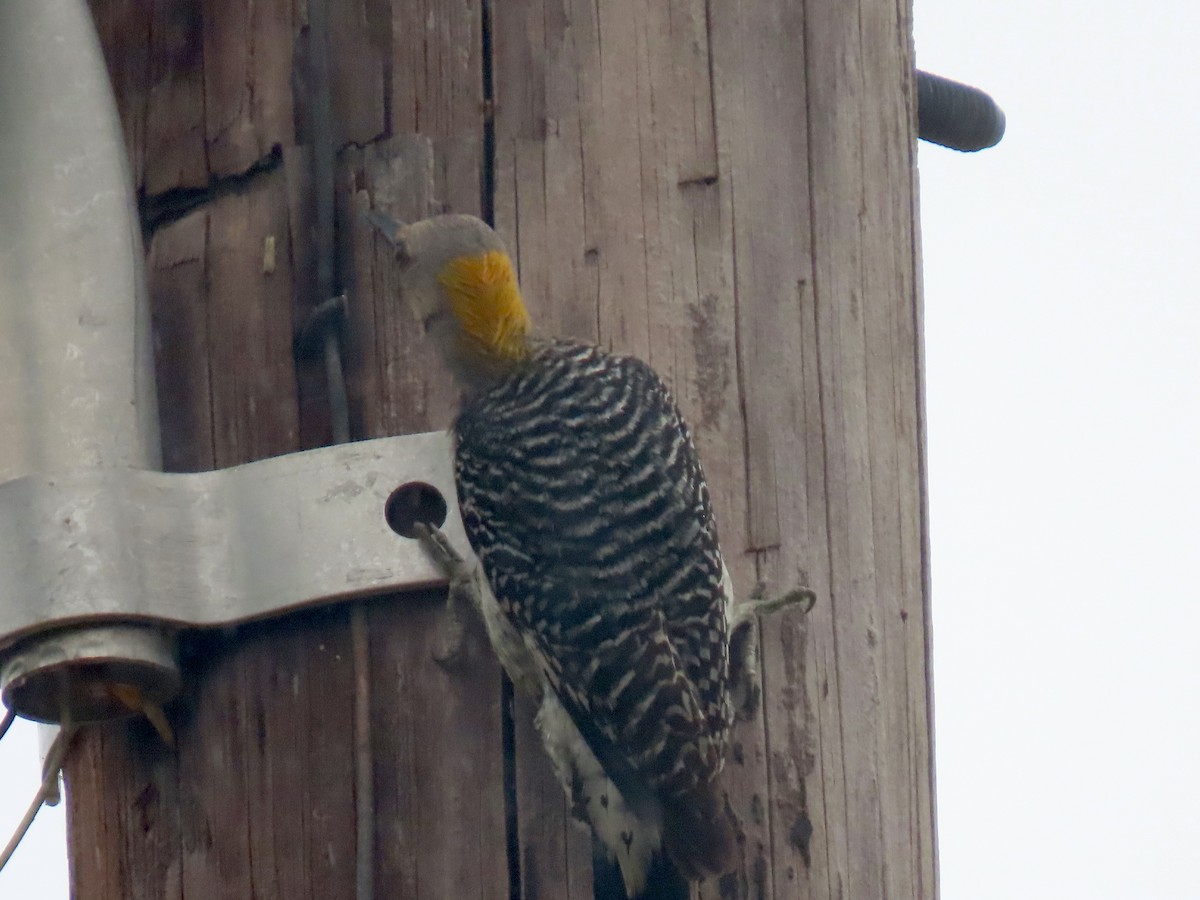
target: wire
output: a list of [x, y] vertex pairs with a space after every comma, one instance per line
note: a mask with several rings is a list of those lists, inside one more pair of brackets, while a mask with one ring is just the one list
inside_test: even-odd
[[[310, 321], [312, 327], [321, 329], [333, 444], [341, 444], [350, 441], [348, 398], [337, 330], [338, 319], [345, 314], [345, 297], [336, 298], [335, 195], [335, 154], [330, 72], [330, 0], [309, 0], [314, 193], [318, 307]], [[355, 678], [354, 717], [356, 852], [356, 900], [374, 900], [374, 822], [373, 767], [370, 738], [369, 647], [364, 603], [355, 601], [349, 608]], [[318, 313], [333, 304], [340, 316], [331, 316], [318, 323]]]
[[[54, 741], [47, 756], [42, 783], [11, 838], [0, 855], [0, 872], [6, 866], [49, 795], [57, 789], [57, 782], [67, 751], [77, 732], [77, 727], [64, 723]], [[3, 726], [6, 730], [12, 719], [11, 710], [5, 717]]]

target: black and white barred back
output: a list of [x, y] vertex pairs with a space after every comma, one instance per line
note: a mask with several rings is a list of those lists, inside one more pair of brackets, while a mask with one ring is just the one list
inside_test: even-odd
[[465, 527], [502, 610], [521, 633], [530, 636], [547, 680], [614, 781], [624, 790], [649, 792], [666, 802], [708, 789], [721, 768], [733, 714], [728, 694], [728, 608], [730, 601], [707, 489], [689, 432], [668, 390], [651, 368], [638, 360], [574, 342], [554, 341], [535, 346], [526, 366], [482, 394], [466, 400], [457, 422], [456, 476]]

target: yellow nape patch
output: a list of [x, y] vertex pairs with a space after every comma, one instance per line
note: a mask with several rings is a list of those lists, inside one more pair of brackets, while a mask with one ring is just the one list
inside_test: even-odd
[[526, 336], [530, 327], [530, 320], [523, 303], [510, 259], [504, 252], [493, 250], [480, 255], [456, 257], [445, 266], [438, 279], [450, 299], [453, 312], [465, 333], [479, 343], [483, 349], [504, 358], [519, 359], [527, 354]]

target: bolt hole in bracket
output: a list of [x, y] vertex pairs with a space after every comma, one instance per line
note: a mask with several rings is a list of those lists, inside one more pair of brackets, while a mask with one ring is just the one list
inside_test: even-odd
[[299, 608], [444, 584], [444, 575], [413, 535], [416, 521], [438, 525], [461, 554], [471, 554], [457, 510], [450, 435], [440, 432], [364, 441], [286, 455], [221, 470], [182, 474], [126, 469], [94, 470], [22, 477], [0, 485], [0, 696], [17, 714], [40, 721], [85, 723], [132, 714], [131, 693], [155, 703], [165, 703], [179, 691], [181, 678], [173, 639], [181, 630], [223, 627], [275, 617]]
[[422, 482], [408, 482], [395, 489], [389, 497], [385, 506], [385, 519], [395, 533], [412, 540], [419, 537], [413, 527], [421, 523], [441, 528], [445, 524], [448, 514], [448, 508], [443, 495], [435, 486]]

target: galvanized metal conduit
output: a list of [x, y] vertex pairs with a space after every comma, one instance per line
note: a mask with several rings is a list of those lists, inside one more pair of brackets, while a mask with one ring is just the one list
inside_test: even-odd
[[[115, 467], [159, 468], [160, 454], [148, 303], [143, 272], [143, 255], [119, 119], [91, 16], [84, 0], [5, 0], [0, 6], [0, 145], [0, 420], [7, 430], [0, 444], [0, 484], [23, 475]], [[114, 644], [146, 661], [144, 689], [151, 695], [174, 692], [180, 679], [170, 638], [160, 630], [143, 626], [108, 625], [55, 636], [59, 659], [44, 666], [42, 682], [66, 711], [72, 689], [69, 673], [90, 666], [101, 670]], [[69, 735], [66, 731], [53, 742], [43, 786], [24, 826], [44, 801], [57, 802], [58, 769]]]
[[[120, 124], [101, 50], [84, 0], [8, 0], [0, 5], [0, 121], [7, 123], [0, 131], [0, 419], [7, 427], [0, 447], [0, 484], [25, 475], [117, 468], [158, 469], [161, 461], [148, 300], [143, 270], [143, 253]], [[119, 625], [55, 635], [63, 666], [78, 671], [93, 663], [100, 670], [109, 656], [108, 639], [146, 660], [146, 682], [137, 685], [162, 700], [177, 689], [179, 675], [170, 638], [157, 628]], [[49, 664], [44, 686], [66, 704], [68, 688], [60, 683]], [[97, 594], [118, 587], [97, 583]]]

